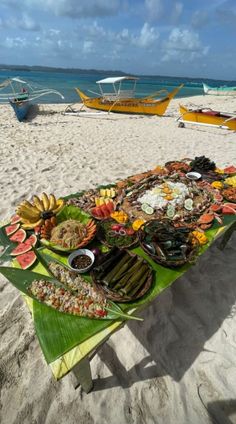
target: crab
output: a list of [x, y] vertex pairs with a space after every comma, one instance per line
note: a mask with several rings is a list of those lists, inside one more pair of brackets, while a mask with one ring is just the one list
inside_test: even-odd
[[199, 228], [203, 230], [206, 230], [212, 226], [214, 219], [216, 219], [219, 224], [222, 225], [223, 223], [222, 219], [219, 215], [219, 213], [223, 214], [229, 214], [236, 215], [236, 204], [234, 203], [226, 203], [216, 204], [216, 203], [211, 205], [208, 209], [206, 213], [205, 213], [198, 219], [197, 223]]

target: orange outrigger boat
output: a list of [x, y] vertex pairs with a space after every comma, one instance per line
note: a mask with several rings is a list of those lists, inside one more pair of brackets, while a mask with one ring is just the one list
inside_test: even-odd
[[[171, 100], [183, 86], [183, 84], [176, 88], [170, 93], [166, 90], [162, 90], [144, 98], [134, 98], [136, 82], [138, 78], [134, 77], [123, 76], [121, 77], [114, 77], [106, 78], [97, 82], [100, 88], [100, 92], [99, 97], [90, 97], [85, 94], [78, 88], [75, 88], [85, 106], [89, 108], [110, 112], [134, 114], [157, 115], [162, 116], [165, 112]], [[121, 83], [125, 81], [131, 82], [135, 83], [132, 89], [121, 89]], [[103, 87], [112, 86], [114, 90], [111, 92], [104, 92]], [[159, 96], [165, 92], [165, 97], [161, 98]], [[155, 99], [158, 95], [159, 99]]]
[[181, 116], [178, 119], [178, 121], [183, 127], [185, 123], [190, 123], [194, 124], [211, 126], [218, 127], [224, 129], [228, 129], [236, 131], [236, 114], [215, 111], [211, 109], [204, 108], [200, 109], [188, 109], [184, 106], [180, 105], [179, 108]]

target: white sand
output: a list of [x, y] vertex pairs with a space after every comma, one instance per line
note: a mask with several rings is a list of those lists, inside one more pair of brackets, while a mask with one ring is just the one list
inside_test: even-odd
[[[94, 391], [88, 395], [73, 389], [70, 374], [57, 383], [53, 378], [41, 352], [29, 312], [17, 291], [1, 277], [0, 283], [0, 386], [1, 390], [0, 409], [0, 423], [5, 424], [91, 424], [157, 423], [162, 424], [236, 423], [236, 295], [235, 234], [224, 251], [220, 252], [214, 244], [193, 268], [167, 290], [143, 312], [144, 323], [131, 322], [113, 336], [92, 361], [92, 371], [95, 382]], [[19, 202], [35, 193], [52, 192], [59, 196], [113, 181], [152, 168], [169, 160], [205, 154], [221, 166], [236, 164], [236, 136], [234, 132], [213, 128], [190, 126], [184, 129], [178, 128], [175, 119], [178, 115], [178, 99], [172, 102], [167, 112], [167, 116], [162, 118], [119, 115], [112, 115], [108, 118], [63, 116], [64, 105], [41, 105], [39, 114], [27, 123], [18, 123], [8, 106], [0, 106], [0, 220], [10, 216]], [[183, 104], [205, 106], [225, 111], [236, 111], [236, 99], [203, 96], [181, 100]], [[216, 421], [209, 417], [198, 395], [198, 386], [202, 399]]]

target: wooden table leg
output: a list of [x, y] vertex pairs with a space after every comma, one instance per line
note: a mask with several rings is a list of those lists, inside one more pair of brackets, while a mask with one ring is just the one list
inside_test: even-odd
[[93, 383], [91, 373], [90, 362], [88, 358], [85, 358], [76, 365], [72, 370], [72, 372], [76, 378], [76, 383], [75, 381], [74, 387], [76, 388], [80, 385], [85, 392], [88, 393], [92, 390], [93, 386]]
[[230, 239], [234, 231], [236, 231], [236, 222], [234, 222], [225, 232], [219, 245], [219, 249], [222, 250], [223, 250]]

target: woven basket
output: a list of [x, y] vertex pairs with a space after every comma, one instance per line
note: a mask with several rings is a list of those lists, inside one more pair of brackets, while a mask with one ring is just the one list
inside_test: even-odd
[[[144, 242], [145, 233], [145, 229], [149, 226], [154, 222], [156, 222], [161, 223], [157, 220], [152, 220], [142, 225], [138, 232], [139, 242], [142, 248], [145, 252], [147, 254], [156, 262], [164, 267], [171, 268], [176, 268], [184, 265], [187, 263], [194, 263], [196, 259], [198, 253], [199, 247], [199, 243], [197, 239], [190, 233], [190, 240], [194, 240], [194, 243], [191, 250], [186, 257], [186, 259], [184, 259], [172, 261], [162, 258], [162, 257], [152, 253], [146, 246]], [[174, 226], [172, 225], [168, 222], [169, 226]], [[164, 221], [165, 220], [161, 221], [162, 222], [166, 222], [168, 220]]]
[[[133, 247], [138, 244], [138, 237], [135, 233], [134, 235], [134, 239], [130, 244], [123, 246], [118, 246], [108, 243], [106, 239], [104, 230], [102, 226], [102, 224], [100, 224], [99, 226], [98, 224], [97, 238], [101, 243], [110, 248], [117, 246], [119, 249], [127, 249]], [[103, 220], [103, 222], [110, 222], [115, 225], [116, 224], [117, 224], [114, 220], [110, 219], [105, 219], [107, 220]]]
[[[136, 294], [137, 295], [130, 297], [132, 296], [123, 295], [111, 289], [100, 282], [96, 280], [96, 272], [92, 270], [90, 274], [91, 275], [93, 284], [96, 288], [98, 290], [108, 299], [116, 302], [123, 303], [130, 302], [139, 299], [145, 295], [152, 285], [154, 274], [152, 269], [150, 265], [150, 273], [146, 281], [141, 288]], [[138, 255], [128, 252], [127, 253], [131, 256], [136, 256]]]

